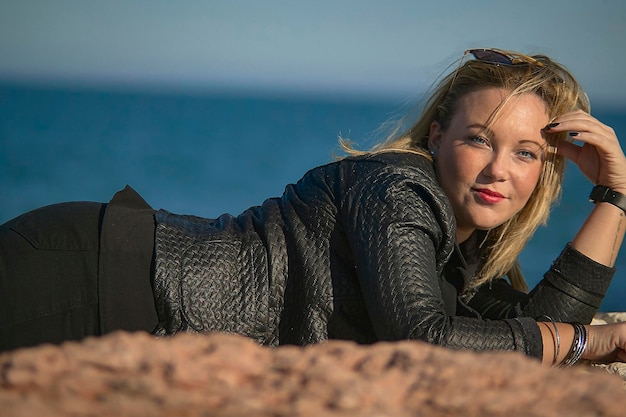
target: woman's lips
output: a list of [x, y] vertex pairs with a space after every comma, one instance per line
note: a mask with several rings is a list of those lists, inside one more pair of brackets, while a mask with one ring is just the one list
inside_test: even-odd
[[497, 203], [505, 199], [505, 197], [501, 194], [495, 191], [494, 191], [487, 189], [481, 189], [475, 188], [474, 191], [482, 200], [488, 203]]

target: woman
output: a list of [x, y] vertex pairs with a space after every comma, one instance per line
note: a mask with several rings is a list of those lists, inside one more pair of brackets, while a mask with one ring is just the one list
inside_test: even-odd
[[[574, 364], [582, 358], [593, 360], [626, 360], [626, 325], [587, 326], [599, 306], [614, 273], [613, 264], [624, 235], [624, 203], [612, 197], [626, 194], [626, 160], [613, 131], [589, 115], [588, 99], [573, 77], [561, 66], [544, 56], [528, 56], [496, 50], [471, 50], [473, 57], [446, 76], [435, 90], [416, 123], [369, 152], [359, 152], [344, 144], [352, 156], [309, 171], [297, 184], [288, 185], [282, 197], [271, 199], [238, 215], [207, 219], [153, 210], [129, 188], [119, 192], [108, 204], [72, 203], [37, 210], [14, 219], [1, 227], [0, 348], [6, 349], [49, 341], [54, 342], [117, 330], [144, 330], [163, 335], [184, 331], [226, 331], [245, 335], [267, 345], [314, 343], [333, 338], [369, 343], [379, 340], [420, 339], [446, 347], [479, 350], [517, 350], [551, 365]], [[560, 192], [565, 157], [575, 162], [593, 183], [612, 190], [594, 193], [596, 205], [574, 240], [570, 242], [535, 289], [528, 294], [515, 259], [537, 227], [547, 220], [549, 208]], [[583, 142], [583, 147], [566, 140], [572, 136]]]

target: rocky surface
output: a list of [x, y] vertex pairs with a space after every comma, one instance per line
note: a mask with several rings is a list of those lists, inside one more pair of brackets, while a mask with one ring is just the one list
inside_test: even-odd
[[418, 342], [379, 343], [369, 346], [361, 346], [348, 342], [335, 341], [303, 348], [292, 347], [264, 348], [243, 337], [223, 334], [196, 335], [182, 334], [170, 338], [156, 339], [146, 334], [118, 332], [101, 338], [91, 338], [84, 341], [18, 350], [0, 355], [0, 415], [20, 417], [43, 416], [229, 416], [377, 416], [465, 416], [623, 416], [626, 409], [626, 392], [619, 377], [594, 367], [579, 366], [571, 369], [546, 369], [536, 361], [515, 353], [478, 353], [454, 351]]

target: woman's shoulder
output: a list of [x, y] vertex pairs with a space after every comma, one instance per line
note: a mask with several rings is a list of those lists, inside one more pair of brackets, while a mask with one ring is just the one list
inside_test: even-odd
[[430, 160], [423, 156], [413, 152], [403, 151], [386, 151], [354, 156], [349, 156], [311, 169], [298, 181], [299, 185], [315, 183], [322, 183], [326, 186], [352, 187], [361, 184], [372, 185], [379, 182], [393, 182], [406, 180], [426, 185], [429, 188], [439, 188], [433, 164]]
[[383, 151], [360, 156], [349, 157], [343, 160], [352, 169], [361, 173], [371, 172], [377, 175], [398, 175], [402, 177], [409, 177], [415, 180], [436, 183], [436, 176], [433, 163], [424, 156], [413, 152], [405, 151]]
[[430, 235], [441, 246], [441, 263], [447, 259], [454, 241], [455, 231], [455, 222], [449, 201], [438, 182], [432, 160], [413, 152], [393, 151], [386, 151], [363, 156], [345, 158], [345, 167], [351, 169], [344, 172], [348, 179], [342, 193], [342, 201], [350, 214], [361, 213], [362, 215], [352, 216], [357, 219], [368, 219], [381, 225], [399, 224], [408, 225]]
[[372, 152], [355, 156], [348, 156], [343, 160], [359, 162], [363, 161], [372, 162], [377, 162], [387, 164], [414, 165], [432, 165], [432, 162], [420, 153], [412, 151], [392, 150], [382, 150], [384, 151]]
[[423, 156], [413, 152], [393, 151], [385, 151], [356, 156], [351, 156], [311, 169], [294, 185], [287, 185], [286, 192], [295, 187], [300, 197], [307, 195], [327, 194], [331, 196], [329, 200], [336, 201], [357, 196], [365, 197], [369, 194], [399, 196], [406, 192], [422, 194], [427, 200], [441, 200], [445, 198], [437, 180], [432, 161]]
[[349, 156], [314, 168], [305, 173], [303, 177], [297, 183], [297, 187], [307, 187], [314, 186], [328, 188], [342, 195], [342, 190], [362, 186], [370, 189], [378, 183], [394, 183], [407, 181], [419, 183], [431, 189], [439, 188], [432, 162], [425, 157], [412, 152], [394, 151], [386, 151], [354, 156]]

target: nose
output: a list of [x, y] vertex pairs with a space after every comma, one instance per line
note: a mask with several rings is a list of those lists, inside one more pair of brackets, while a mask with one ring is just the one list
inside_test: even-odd
[[491, 157], [487, 162], [482, 172], [485, 176], [494, 181], [500, 181], [504, 180], [508, 177], [511, 162], [509, 156], [504, 152], [492, 152]]

